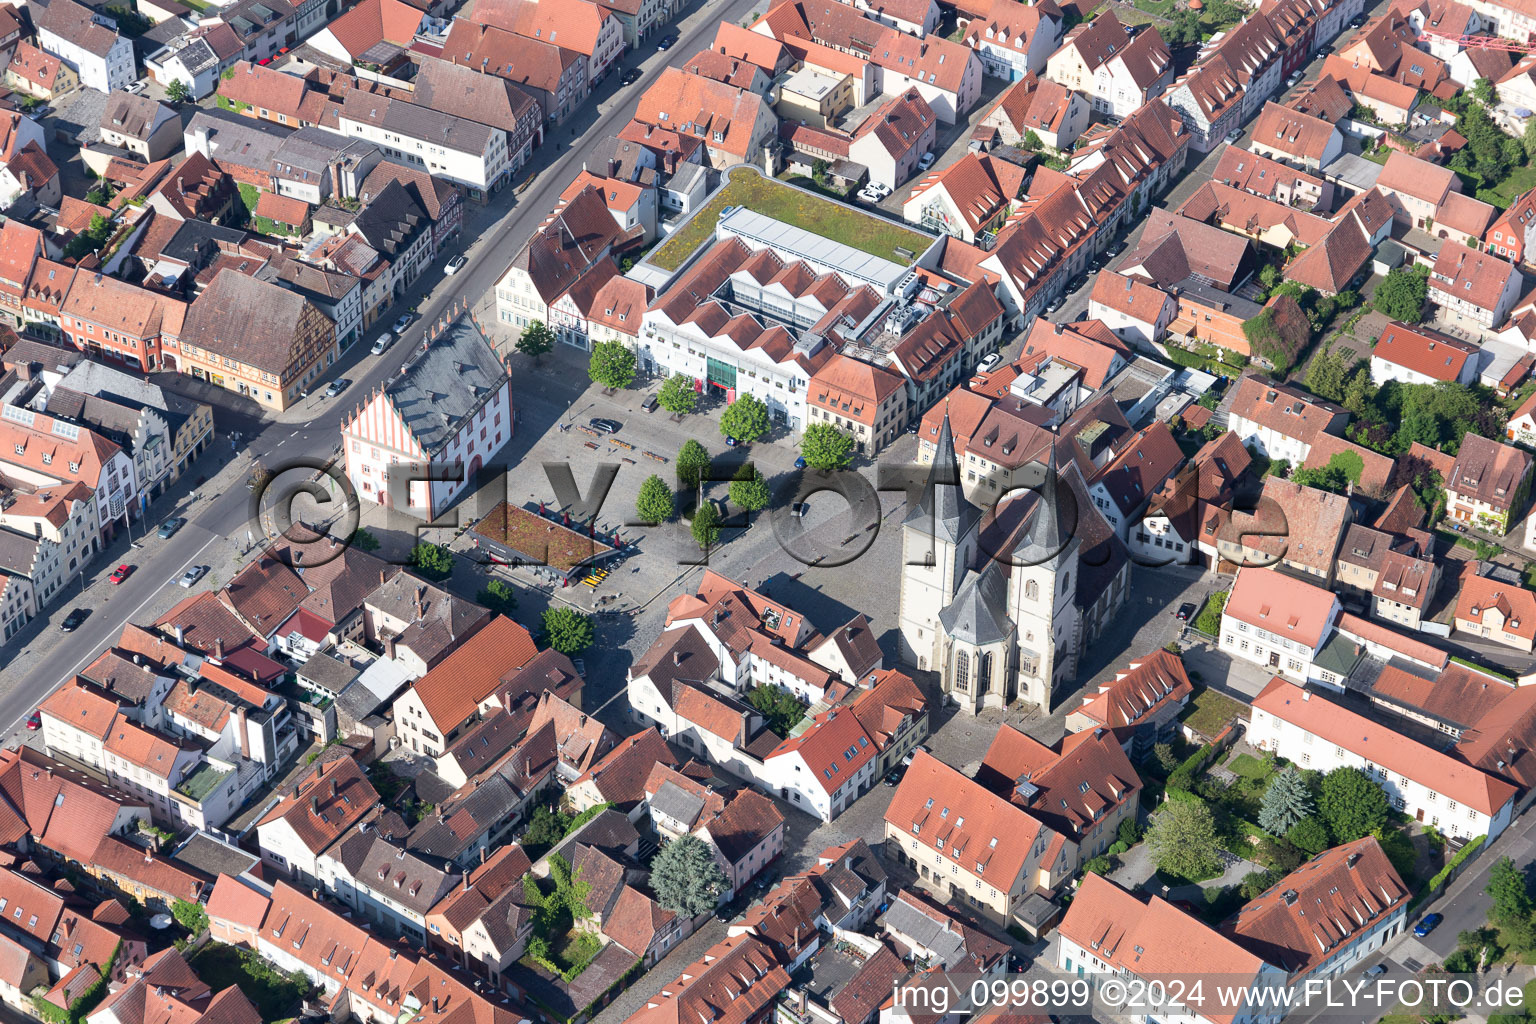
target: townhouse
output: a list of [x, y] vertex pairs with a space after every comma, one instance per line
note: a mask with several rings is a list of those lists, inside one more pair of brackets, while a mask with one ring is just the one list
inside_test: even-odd
[[473, 22], [576, 51], [586, 58], [589, 86], [599, 81], [624, 51], [624, 28], [620, 20], [604, 7], [586, 0], [574, 0], [569, 4], [562, 4], [558, 11], [530, 0], [486, 0], [475, 4], [468, 18]]
[[1267, 567], [1240, 566], [1222, 612], [1219, 647], [1233, 656], [1267, 668], [1280, 675], [1303, 682], [1314, 676], [1314, 663], [1331, 636], [1343, 610], [1336, 595], [1326, 590]]
[[751, 935], [743, 934], [724, 939], [714, 945], [698, 960], [684, 968], [678, 978], [631, 1016], [631, 1024], [684, 1024], [689, 1021], [712, 1019], [720, 1006], [729, 1005], [732, 1021], [741, 1024], [760, 1024], [774, 1015], [777, 997], [789, 984], [789, 974], [765, 942]]
[[1009, 81], [1017, 81], [1045, 71], [1047, 63], [1062, 44], [1065, 18], [1055, 4], [1022, 4], [1014, 0], [993, 0], [984, 16], [970, 18], [963, 28], [962, 41], [978, 53], [986, 74]]
[[1243, 443], [1272, 459], [1285, 459], [1296, 465], [1303, 465], [1318, 437], [1324, 434], [1341, 435], [1349, 417], [1347, 411], [1286, 384], [1274, 382], [1258, 376], [1246, 376], [1240, 381], [1230, 407], [1229, 427]]
[[1329, 182], [1265, 157], [1234, 147], [1229, 147], [1223, 151], [1211, 178], [1248, 193], [1306, 210], [1318, 209], [1325, 210], [1332, 208], [1333, 185]]
[[106, 357], [126, 363], [135, 363], [143, 371], [180, 367], [179, 344], [189, 306], [175, 297], [159, 294], [98, 272], [73, 274], [68, 281], [56, 314], [65, 339], [92, 358]]
[[475, 723], [481, 708], [498, 704], [504, 682], [535, 659], [537, 653], [528, 630], [504, 616], [496, 616], [417, 680], [395, 701], [393, 712], [400, 744], [415, 752], [435, 757], [445, 752], [450, 744]]
[[1536, 594], [1510, 581], [1477, 574], [1469, 569], [1463, 574], [1454, 615], [1454, 626], [1457, 631], [1529, 652], [1536, 646]]
[[634, 121], [702, 139], [711, 166], [719, 171], [739, 163], [759, 164], [763, 147], [775, 138], [779, 122], [762, 95], [677, 68], [667, 68], [640, 98], [633, 115]]
[[902, 185], [918, 171], [918, 164], [925, 154], [932, 152], [937, 138], [938, 121], [933, 110], [915, 87], [892, 98], [863, 121], [848, 138], [848, 157], [868, 168], [870, 180], [894, 189]]
[[1155, 28], [1148, 27], [1131, 37], [1112, 11], [1070, 31], [1061, 47], [1050, 56], [1044, 75], [1065, 87], [1089, 96], [1094, 111], [1122, 119], [1166, 90], [1174, 81], [1175, 69], [1171, 53]]
[[862, 454], [875, 454], [898, 438], [910, 415], [907, 390], [901, 376], [889, 370], [839, 353], [825, 362], [810, 379], [806, 396], [807, 423], [829, 423], [853, 437], [857, 451]]
[[1343, 152], [1343, 136], [1335, 125], [1323, 119], [1273, 103], [1266, 103], [1252, 129], [1250, 148], [1252, 152], [1310, 172], [1317, 172], [1335, 160]]
[[435, 177], [445, 178], [481, 196], [506, 186], [513, 169], [507, 134], [471, 120], [403, 100], [351, 91], [337, 113], [337, 128], [343, 135], [363, 139], [377, 146], [388, 158], [424, 170]]
[[255, 824], [261, 862], [282, 877], [313, 885], [320, 881], [320, 858], [358, 822], [378, 815], [381, 811], [379, 796], [351, 756], [341, 755], [319, 759]]
[[1413, 327], [1394, 321], [1383, 330], [1371, 352], [1370, 369], [1372, 381], [1380, 386], [1392, 380], [1407, 384], [1433, 384], [1441, 382], [1472, 384], [1476, 381], [1479, 359], [1477, 346], [1429, 328]]
[[177, 370], [194, 378], [247, 397], [274, 411], [281, 411], [301, 400], [317, 379], [334, 363], [339, 353], [334, 323], [302, 295], [231, 269], [223, 269], [189, 307], [178, 347]]
[[1491, 843], [1510, 822], [1516, 802], [1516, 787], [1383, 726], [1294, 683], [1277, 677], [1254, 699], [1249, 735], [1252, 743], [1311, 770], [1326, 772], [1344, 766], [1359, 768], [1385, 791], [1393, 807], [1455, 839], [1482, 836]]
[[1230, 430], [1204, 444], [1188, 464], [1158, 490], [1125, 538], [1129, 550], [1143, 565], [1186, 564], [1204, 560], [1206, 565], [1215, 565], [1215, 543], [1232, 502], [1235, 484], [1251, 465], [1251, 455]]
[[578, 51], [540, 39], [531, 39], [503, 29], [455, 18], [441, 52], [443, 59], [479, 72], [501, 77], [524, 91], [538, 103], [544, 121], [556, 125], [564, 123], [587, 99], [590, 89], [587, 57]]
[[1172, 296], [1137, 279], [1105, 269], [1096, 274], [1090, 297], [1088, 316], [1105, 324], [1117, 337], [1138, 348], [1151, 351], [1163, 337], [1167, 328], [1178, 315], [1178, 304]]
[[1124, 670], [1117, 671], [1113, 681], [1100, 685], [1096, 692], [1082, 696], [1082, 704], [1067, 715], [1065, 726], [1069, 735], [1100, 729], [1109, 730], [1131, 758], [1138, 762], [1147, 756], [1157, 742], [1170, 742], [1179, 730], [1178, 719], [1194, 690], [1180, 656], [1166, 650], [1159, 650], [1148, 656], [1129, 662]]
[[979, 127], [995, 129], [1003, 145], [1021, 145], [1032, 131], [1044, 146], [1057, 150], [1068, 150], [1088, 126], [1091, 107], [1083, 95], [1031, 72], [1005, 89], [994, 106], [979, 122]]
[[[363, 499], [430, 521], [478, 485], [479, 472], [512, 436], [514, 419], [510, 375], [478, 328], [465, 317], [445, 328], [395, 378], [368, 394], [342, 422], [341, 431], [348, 478]], [[425, 477], [392, 468], [404, 464], [412, 466], [457, 464], [463, 467], [462, 475], [430, 473]], [[429, 418], [415, 415], [414, 410], [431, 406], [437, 414]]]
[[1446, 498], [1446, 514], [1457, 521], [1500, 536], [1507, 532], [1513, 520], [1521, 514], [1529, 491], [1533, 462], [1530, 454], [1515, 447], [1468, 432], [1463, 441], [1450, 472], [1444, 479]]
[[79, 88], [79, 78], [75, 71], [58, 57], [24, 41], [16, 44], [4, 69], [3, 83], [8, 87], [48, 102]]
[[87, 484], [78, 482], [39, 492], [15, 494], [12, 503], [0, 513], [0, 555], [7, 582], [4, 598], [6, 628], [13, 633], [44, 608], [95, 558], [103, 543], [96, 491]]
[[136, 155], [146, 164], [165, 158], [180, 147], [180, 119], [172, 109], [150, 98], [126, 93], [114, 93], [109, 97], [99, 125], [102, 142], [106, 145], [120, 148]]
[[1477, 251], [1457, 242], [1446, 241], [1442, 246], [1430, 274], [1428, 289], [1429, 300], [1460, 322], [1470, 322], [1490, 330], [1502, 324], [1520, 296], [1523, 286], [1522, 276], [1513, 264], [1490, 253]]
[[1076, 869], [1076, 857], [1068, 839], [1007, 798], [999, 796], [923, 751], [918, 751], [897, 789], [884, 816], [885, 849], [918, 875], [918, 885], [942, 901], [955, 899], [995, 924], [1005, 926], [1015, 923], [1025, 900], [1038, 891], [1055, 891]]
[[223, 74], [240, 59], [243, 49], [240, 39], [229, 26], [221, 21], [193, 28], [170, 40], [162, 47], [149, 53], [144, 59], [146, 76], [168, 87], [172, 81], [180, 81], [194, 99], [204, 99], [216, 90]]
[[928, 230], [952, 235], [968, 243], [975, 243], [980, 236], [994, 234], [1003, 224], [1023, 190], [1025, 172], [1023, 168], [993, 156], [968, 153], [942, 171], [931, 172], [912, 189], [903, 208], [903, 218]]
[[[80, 483], [94, 492], [96, 519], [93, 531], [106, 541], [115, 536], [119, 523], [126, 525], [125, 517], [140, 518], [143, 499], [133, 460], [116, 444], [94, 431], [53, 416], [19, 406], [0, 406], [0, 465], [13, 489], [38, 495], [41, 502], [48, 503], [52, 488], [62, 489], [61, 497], [75, 502], [86, 496], [70, 488]], [[79, 541], [95, 554], [94, 540], [88, 532]]]
[[1197, 980], [1214, 975], [1224, 978], [1223, 993], [1218, 999], [1201, 999], [1198, 1006], [1181, 1006], [1180, 1017], [1195, 1024], [1271, 1024], [1284, 1014], [1271, 1008], [1286, 982], [1286, 974], [1205, 923], [1157, 895], [1146, 901], [1100, 875], [1088, 874], [1060, 924], [1055, 967], [1067, 974], [1092, 979], [1100, 975], [1152, 979], [1193, 992]]
[[37, 46], [56, 57], [76, 74], [82, 86], [106, 93], [126, 89], [136, 77], [133, 45], [128, 37], [118, 33], [116, 21], [104, 11], [86, 7], [72, 0], [64, 0], [57, 4], [50, 3], [36, 12]]
[[[614, 252], [639, 235], [620, 229], [597, 188], [588, 188], [561, 204], [518, 253], [495, 286], [499, 322], [521, 328], [535, 321], [553, 321], [552, 308], [562, 295], [580, 283], [589, 274], [613, 263]], [[586, 335], [560, 329], [556, 337], [565, 342], [582, 348], [590, 345]]]
[[1526, 262], [1526, 254], [1536, 242], [1536, 188], [1517, 197], [1504, 212], [1496, 216], [1484, 236], [1487, 250], [1518, 265]]
[[1133, 524], [1137, 523], [1153, 497], [1183, 464], [1185, 459], [1167, 423], [1155, 422], [1128, 439], [1116, 457], [1105, 465], [1089, 483], [1089, 496], [1106, 521], [1122, 540], [1126, 538]]

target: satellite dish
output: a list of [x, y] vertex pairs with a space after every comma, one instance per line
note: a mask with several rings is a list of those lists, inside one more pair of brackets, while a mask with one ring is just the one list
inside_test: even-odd
[[154, 929], [161, 930], [170, 927], [173, 922], [173, 918], [167, 914], [156, 914], [151, 919], [150, 924]]

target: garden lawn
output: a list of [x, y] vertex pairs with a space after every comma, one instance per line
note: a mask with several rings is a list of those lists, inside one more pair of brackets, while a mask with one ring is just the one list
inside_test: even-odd
[[752, 211], [852, 247], [879, 258], [904, 264], [911, 261], [895, 252], [898, 247], [921, 255], [933, 241], [931, 237], [849, 207], [769, 179], [752, 169], [739, 168], [731, 173], [730, 180], [704, 208], [653, 252], [649, 261], [665, 270], [674, 271], [713, 236], [719, 216], [725, 207], [745, 206]]
[[1173, 12], [1176, 0], [1134, 0], [1134, 6], [1140, 10], [1167, 19]]
[[244, 956], [239, 948], [219, 943], [207, 943], [189, 958], [189, 963], [199, 978], [216, 993], [230, 986], [237, 986], [250, 998], [264, 1021], [275, 1021], [293, 1016], [308, 986], [300, 986], [275, 967], [249, 952]]
[[1496, 185], [1488, 186], [1487, 190], [1497, 196], [1496, 204], [1502, 208], [1508, 208], [1518, 196], [1536, 187], [1536, 166], [1524, 166], [1515, 169], [1510, 175]]
[[1263, 762], [1249, 754], [1244, 753], [1231, 760], [1227, 767], [1235, 774], [1244, 779], [1256, 782], [1266, 781], [1274, 770]]
[[1228, 723], [1241, 716], [1242, 706], [1238, 701], [1206, 687], [1193, 697], [1181, 718], [1184, 724], [1208, 737], [1215, 737]]

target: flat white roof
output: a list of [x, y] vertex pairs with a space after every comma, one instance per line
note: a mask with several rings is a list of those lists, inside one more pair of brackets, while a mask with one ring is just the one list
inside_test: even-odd
[[[739, 205], [720, 218], [717, 225], [717, 238], [740, 237], [753, 248], [771, 248], [781, 253], [842, 275], [869, 283], [887, 295], [892, 294], [897, 283], [909, 273], [909, 268], [874, 256], [844, 244], [756, 213]], [[914, 253], [914, 263], [921, 254]]]

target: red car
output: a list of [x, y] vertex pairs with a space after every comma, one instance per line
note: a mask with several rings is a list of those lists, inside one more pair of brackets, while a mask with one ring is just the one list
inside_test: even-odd
[[120, 564], [108, 577], [110, 583], [117, 585], [124, 581], [133, 572], [133, 567], [126, 564]]
[[41, 725], [40, 712], [35, 710], [26, 721], [26, 728], [31, 731], [39, 730]]

